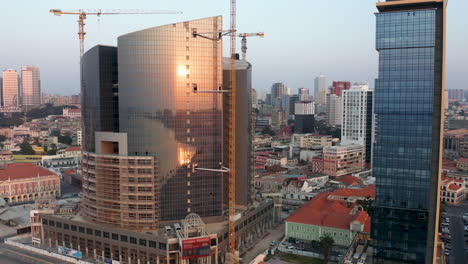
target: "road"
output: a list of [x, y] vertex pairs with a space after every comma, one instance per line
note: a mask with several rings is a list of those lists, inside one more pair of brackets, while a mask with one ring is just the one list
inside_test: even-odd
[[28, 251], [15, 247], [2, 243], [0, 243], [0, 263], [3, 264], [61, 264], [65, 263], [63, 260], [59, 260], [48, 256], [42, 255]]
[[450, 257], [449, 255], [450, 264], [462, 264], [467, 263], [468, 259], [465, 250], [465, 238], [464, 236], [465, 232], [464, 227], [464, 223], [462, 217], [465, 212], [468, 212], [468, 205], [466, 202], [457, 206], [449, 205], [445, 205], [447, 216], [450, 220], [450, 225], [451, 243], [450, 243], [452, 247], [450, 251]]
[[269, 233], [268, 235], [261, 240], [256, 243], [254, 247], [253, 247], [243, 255], [241, 256], [242, 260], [242, 263], [247, 264], [260, 254], [262, 253], [269, 248], [270, 248], [270, 243], [274, 240], [278, 243], [280, 242], [285, 233], [284, 227], [285, 225], [284, 223], [280, 223], [274, 228], [268, 231]]

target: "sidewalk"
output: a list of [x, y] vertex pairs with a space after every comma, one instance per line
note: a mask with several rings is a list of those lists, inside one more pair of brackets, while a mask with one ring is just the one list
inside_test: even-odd
[[247, 264], [249, 263], [258, 256], [258, 255], [262, 253], [266, 250], [270, 248], [270, 244], [274, 239], [278, 244], [281, 240], [283, 236], [284, 238], [285, 230], [284, 231], [285, 224], [280, 222], [277, 226], [272, 229], [268, 231], [270, 233], [268, 235], [259, 241], [243, 255], [242, 256], [241, 255], [242, 263]]

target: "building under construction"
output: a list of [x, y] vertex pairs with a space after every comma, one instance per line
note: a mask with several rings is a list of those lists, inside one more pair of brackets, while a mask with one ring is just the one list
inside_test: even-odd
[[[84, 256], [130, 263], [222, 263], [228, 246], [228, 216], [226, 212], [228, 182], [219, 169], [229, 157], [224, 150], [229, 118], [223, 105], [223, 94], [216, 91], [230, 86], [223, 79], [222, 41], [219, 37], [222, 31], [222, 18], [218, 16], [151, 28], [127, 34], [118, 38], [118, 47], [96, 46], [82, 56], [82, 87], [84, 130], [84, 144], [82, 162], [83, 184], [82, 190], [83, 198], [80, 212], [70, 216], [42, 215], [42, 237], [34, 239], [52, 247], [59, 246], [81, 251]], [[236, 179], [238, 209], [236, 215], [237, 248], [242, 252], [273, 224], [273, 203], [268, 201], [254, 201], [251, 196], [250, 99], [250, 64], [238, 61], [239, 76], [237, 90], [240, 95], [235, 103], [240, 105], [235, 129], [243, 136], [239, 141]], [[204, 37], [197, 36], [196, 32], [204, 32]]]

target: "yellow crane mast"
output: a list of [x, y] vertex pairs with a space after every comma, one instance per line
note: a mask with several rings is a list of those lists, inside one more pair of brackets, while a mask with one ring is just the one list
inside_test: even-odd
[[169, 11], [159, 10], [161, 11], [153, 10], [155, 11], [147, 10], [130, 10], [112, 9], [108, 10], [96, 9], [82, 9], [70, 11], [63, 11], [59, 9], [51, 9], [49, 12], [57, 16], [66, 15], [78, 15], [78, 21], [79, 29], [78, 33], [80, 42], [80, 57], [82, 57], [84, 53], [84, 41], [86, 33], [85, 34], [84, 27], [85, 23], [84, 22], [88, 15], [93, 15], [97, 16], [106, 15], [125, 15], [148, 14], [180, 14], [183, 12], [177, 11]]
[[241, 38], [242, 38], [241, 41], [242, 60], [245, 61], [246, 61], [247, 43], [247, 37], [253, 37], [255, 36], [263, 38], [265, 34], [263, 33], [265, 32], [259, 32], [257, 33], [241, 33], [237, 36]]

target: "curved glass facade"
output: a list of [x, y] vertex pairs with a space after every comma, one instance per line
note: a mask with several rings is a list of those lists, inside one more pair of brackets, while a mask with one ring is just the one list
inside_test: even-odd
[[194, 87], [199, 91], [208, 90], [217, 90], [222, 84], [222, 41], [209, 39], [193, 35], [194, 31], [210, 38], [217, 38], [222, 29], [222, 20], [219, 16], [151, 28], [121, 36], [118, 40], [119, 102], [119, 120], [120, 132], [128, 134], [128, 156], [154, 156], [159, 165], [159, 179], [161, 186], [161, 222], [183, 219], [188, 213], [196, 213], [203, 217], [220, 217], [222, 213], [222, 174], [215, 172], [196, 170], [193, 167], [213, 169], [219, 168], [222, 161], [222, 98], [220, 94], [212, 93], [193, 93]]

